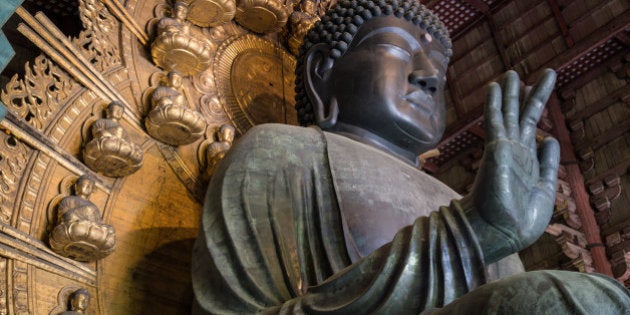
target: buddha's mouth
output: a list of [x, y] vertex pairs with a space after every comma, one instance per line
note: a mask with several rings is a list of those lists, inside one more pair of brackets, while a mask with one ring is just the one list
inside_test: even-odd
[[404, 99], [418, 109], [428, 116], [431, 116], [433, 113], [433, 105], [434, 101], [432, 97], [428, 94], [421, 90], [417, 90], [404, 96], [403, 99]]

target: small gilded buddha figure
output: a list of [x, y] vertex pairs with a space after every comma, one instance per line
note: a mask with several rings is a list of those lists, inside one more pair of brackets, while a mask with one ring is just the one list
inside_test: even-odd
[[291, 33], [288, 39], [288, 43], [291, 53], [298, 55], [300, 46], [302, 45], [304, 37], [313, 25], [320, 20], [320, 19], [317, 13], [317, 4], [311, 0], [303, 0], [299, 6], [299, 10], [294, 11], [289, 18]]
[[70, 296], [70, 310], [60, 313], [60, 315], [74, 315], [85, 314], [90, 302], [91, 296], [89, 292], [85, 289], [81, 288], [74, 292]]
[[172, 17], [164, 17], [158, 22], [157, 29], [159, 35], [167, 34], [184, 33], [188, 33], [190, 29], [190, 23], [186, 20], [188, 12], [188, 7], [185, 2], [178, 1], [174, 5], [172, 13]]
[[133, 143], [119, 122], [124, 112], [124, 107], [120, 102], [115, 101], [110, 103], [106, 111], [106, 117], [96, 121], [92, 127], [92, 131], [93, 139], [87, 143], [84, 149], [83, 156], [85, 164], [93, 170], [102, 173], [107, 176], [114, 177], [120, 177], [128, 175], [135, 172], [142, 166], [143, 160], [143, 153], [140, 147]]
[[53, 229], [50, 235], [50, 243], [52, 250], [63, 256], [79, 261], [90, 261], [102, 258], [112, 253], [115, 246], [115, 230], [111, 225], [103, 224], [99, 210], [93, 202], [89, 201], [89, 197], [93, 190], [94, 185], [94, 181], [85, 175], [80, 177], [75, 184], [75, 195], [64, 197], [58, 205], [56, 226]]
[[176, 71], [170, 71], [167, 76], [167, 80], [166, 85], [159, 86], [154, 91], [151, 98], [151, 109], [145, 121], [146, 128], [149, 134], [160, 141], [172, 145], [182, 145], [192, 143], [201, 137], [205, 131], [206, 123], [202, 115], [198, 112], [188, 107], [184, 95], [180, 92], [182, 84], [182, 77], [180, 73]]
[[204, 70], [210, 66], [211, 60], [211, 48], [209, 43], [202, 38], [198, 38], [193, 35], [190, 29], [190, 23], [186, 20], [188, 12], [188, 6], [185, 2], [179, 1], [174, 4], [172, 17], [165, 17], [160, 20], [157, 25], [157, 36], [151, 47], [152, 57], [156, 65], [168, 70], [176, 70], [185, 75], [194, 75]]
[[206, 170], [204, 176], [204, 180], [209, 180], [214, 172], [217, 165], [220, 162], [231, 147], [235, 136], [235, 129], [232, 125], [224, 124], [219, 129], [217, 133], [218, 141], [214, 141], [207, 147], [206, 152]]

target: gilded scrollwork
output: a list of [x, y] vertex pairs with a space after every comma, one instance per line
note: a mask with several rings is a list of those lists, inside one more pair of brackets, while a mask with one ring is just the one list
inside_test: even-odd
[[133, 173], [141, 167], [143, 162], [143, 153], [140, 147], [132, 142], [126, 130], [121, 126], [120, 121], [124, 112], [124, 106], [119, 102], [115, 101], [110, 103], [107, 109], [105, 118], [98, 119], [92, 126], [92, 138], [85, 146], [83, 153], [83, 159], [85, 164], [91, 169], [95, 171], [111, 177], [122, 177]]
[[117, 44], [117, 39], [114, 35], [119, 23], [102, 2], [97, 0], [78, 0], [80, 17], [85, 30], [80, 33], [78, 38], [72, 39], [75, 45], [82, 48], [82, 52], [86, 54], [86, 57], [101, 71], [109, 70], [112, 66], [122, 64]]
[[96, 205], [88, 199], [94, 187], [94, 181], [87, 176], [80, 176], [76, 182], [75, 187], [75, 195], [65, 196], [59, 203], [57, 207], [56, 224], [49, 236], [49, 242], [53, 250], [60, 255], [79, 261], [93, 261], [104, 257], [110, 254], [114, 251], [116, 242], [114, 229], [111, 225], [103, 224], [100, 212]]
[[10, 111], [14, 112], [17, 116], [23, 119], [39, 130], [43, 130], [51, 118], [78, 85], [67, 73], [58, 67], [44, 55], [40, 55], [33, 61], [32, 65], [28, 62], [26, 63], [24, 76], [21, 80], [16, 73], [5, 86], [0, 95], [3, 104], [7, 105]]
[[191, 143], [200, 138], [205, 130], [206, 124], [204, 118], [200, 113], [193, 109], [189, 108], [188, 103], [182, 91], [182, 78], [181, 74], [175, 71], [170, 71], [166, 78], [166, 83], [156, 88], [153, 92], [150, 102], [151, 109], [145, 121], [146, 128], [149, 134], [160, 141], [172, 145], [182, 145]]
[[174, 70], [178, 71], [184, 75], [194, 75], [203, 71], [209, 67], [211, 62], [212, 47], [208, 41], [192, 34], [190, 22], [187, 21], [188, 7], [185, 2], [179, 1], [176, 2], [172, 11], [172, 17], [162, 17], [157, 24], [157, 36], [151, 46], [151, 53], [154, 63], [160, 67], [167, 70]]
[[28, 160], [28, 156], [30, 149], [23, 143], [14, 137], [3, 132], [0, 135], [1, 142], [0, 151], [0, 222], [7, 224], [11, 224], [12, 212], [16, 196], [15, 191], [23, 174]]

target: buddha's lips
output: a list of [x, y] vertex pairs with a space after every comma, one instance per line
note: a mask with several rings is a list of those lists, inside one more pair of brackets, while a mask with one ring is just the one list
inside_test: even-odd
[[410, 103], [424, 112], [429, 116], [433, 114], [432, 106], [431, 106], [434, 102], [431, 96], [421, 90], [417, 90], [404, 96], [403, 98]]

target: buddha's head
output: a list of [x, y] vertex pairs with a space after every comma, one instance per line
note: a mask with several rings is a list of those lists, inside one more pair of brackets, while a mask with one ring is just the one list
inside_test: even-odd
[[170, 87], [179, 88], [181, 87], [183, 79], [182, 74], [177, 71], [172, 70], [168, 72], [167, 77], [167, 83]]
[[173, 17], [180, 20], [185, 20], [187, 16], [188, 12], [188, 6], [186, 2], [180, 1], [178, 1], [174, 4], [173, 9]]
[[113, 101], [108, 105], [106, 113], [108, 118], [116, 120], [120, 120], [122, 118], [124, 111], [124, 107], [122, 103], [118, 101]]
[[75, 191], [77, 195], [85, 197], [89, 197], [93, 190], [94, 185], [94, 181], [87, 175], [81, 175], [77, 180], [75, 184]]
[[76, 311], [84, 312], [87, 308], [89, 304], [91, 297], [90, 293], [85, 289], [81, 288], [71, 294], [70, 301], [71, 310]]
[[218, 137], [220, 141], [225, 142], [232, 143], [234, 139], [235, 133], [235, 129], [232, 125], [226, 124], [221, 126], [218, 133]]
[[301, 125], [317, 124], [324, 130], [344, 134], [365, 142], [369, 142], [411, 161], [415, 161], [416, 156], [434, 147], [444, 133], [445, 122], [444, 89], [446, 68], [451, 54], [451, 42], [445, 27], [434, 14], [417, 1], [377, 0], [341, 0], [309, 32], [300, 51], [296, 73], [296, 107]]

